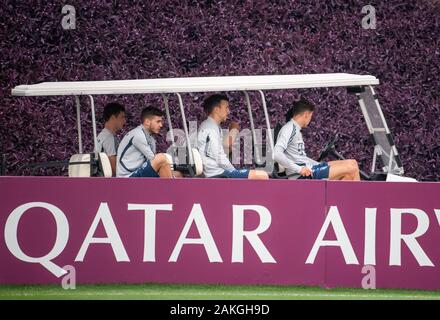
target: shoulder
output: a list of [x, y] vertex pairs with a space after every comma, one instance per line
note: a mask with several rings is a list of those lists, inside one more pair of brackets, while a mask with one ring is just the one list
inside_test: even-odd
[[292, 142], [294, 140], [298, 133], [299, 132], [293, 122], [290, 121], [284, 125], [280, 131], [280, 137], [281, 137], [288, 143]]
[[136, 127], [131, 130], [130, 132], [133, 132], [133, 134], [140, 135], [140, 134], [144, 134], [143, 130], [143, 126], [141, 125], [140, 125]]
[[280, 134], [285, 135], [292, 136], [290, 135], [295, 135], [297, 130], [293, 123], [290, 121], [289, 121], [281, 128], [280, 133]]
[[145, 134], [141, 126], [137, 126], [128, 133], [128, 135], [132, 136], [136, 139], [143, 138], [141, 139], [145, 139]]
[[135, 136], [137, 130], [135, 130], [139, 128], [137, 127], [136, 127], [125, 134], [121, 142], [122, 143], [127, 142]]
[[212, 123], [208, 120], [204, 120], [201, 124], [199, 128], [199, 134], [203, 134], [204, 135], [208, 134], [212, 131], [215, 131], [213, 125], [212, 127]]
[[209, 127], [209, 122], [206, 118], [202, 123], [201, 121], [200, 128], [199, 126], [200, 130], [206, 130], [207, 127]]
[[116, 137], [111, 131], [107, 129], [103, 129], [97, 137], [98, 143], [107, 143], [114, 142], [116, 138]]
[[140, 127], [138, 126], [134, 128], [129, 131], [124, 135], [126, 136], [133, 135], [137, 133], [139, 131]]
[[98, 137], [102, 138], [106, 138], [110, 136], [113, 136], [112, 132], [106, 128], [104, 128], [98, 135]]

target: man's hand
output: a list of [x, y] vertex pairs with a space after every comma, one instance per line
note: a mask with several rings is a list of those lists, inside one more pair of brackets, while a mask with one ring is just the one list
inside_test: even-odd
[[303, 176], [311, 176], [312, 174], [312, 170], [310, 168], [306, 167], [302, 167], [300, 171], [300, 175]]
[[223, 142], [223, 145], [226, 150], [227, 150], [226, 153], [229, 154], [232, 152], [232, 146], [234, 142], [235, 141], [240, 129], [240, 125], [236, 122], [232, 121], [229, 126], [229, 132], [227, 136], [225, 138]]

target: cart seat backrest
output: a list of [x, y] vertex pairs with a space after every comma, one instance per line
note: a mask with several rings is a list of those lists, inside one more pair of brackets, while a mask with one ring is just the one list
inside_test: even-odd
[[69, 165], [68, 172], [69, 177], [90, 177], [91, 175], [91, 155], [89, 154], [76, 154], [72, 155], [69, 161]]
[[195, 168], [195, 175], [197, 176], [201, 176], [203, 173], [203, 165], [201, 156], [199, 152], [196, 148], [194, 148], [192, 149], [193, 153], [193, 156]]
[[101, 152], [100, 154], [99, 152], [99, 173], [104, 177], [112, 177], [112, 170], [110, 161], [106, 153]]
[[[76, 154], [72, 155], [69, 161], [69, 166], [68, 173], [69, 177], [88, 177], [95, 176], [112, 177], [112, 171], [110, 162], [108, 156], [104, 153], [98, 153], [98, 163], [95, 161], [93, 161], [93, 153], [91, 154]], [[96, 169], [96, 163], [98, 167]]]

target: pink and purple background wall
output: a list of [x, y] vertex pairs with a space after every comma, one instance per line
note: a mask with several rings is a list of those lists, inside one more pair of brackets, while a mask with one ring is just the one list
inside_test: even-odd
[[[438, 181], [440, 177], [440, 97], [439, 93], [440, 55], [440, 2], [433, 0], [415, 1], [411, 0], [367, 1], [361, 0], [243, 1], [163, 1], [125, 0], [113, 1], [83, 0], [27, 1], [5, 0], [0, 2], [0, 55], [2, 59], [0, 66], [0, 153], [7, 154], [7, 175], [21, 175], [20, 166], [25, 163], [67, 159], [77, 151], [76, 111], [74, 97], [30, 98], [10, 96], [13, 86], [50, 81], [103, 80], [206, 76], [327, 73], [338, 72], [375, 75], [381, 83], [375, 88], [408, 176], [427, 181]], [[273, 128], [277, 122], [284, 123], [284, 115], [294, 100], [303, 97], [315, 103], [318, 109], [309, 128], [304, 134], [309, 155], [316, 159], [321, 148], [337, 132], [341, 133], [339, 151], [347, 158], [356, 158], [365, 172], [371, 165], [373, 146], [355, 97], [340, 89], [272, 91], [265, 93]], [[101, 114], [106, 102], [118, 100], [125, 104], [129, 114], [125, 132], [138, 125], [140, 111], [147, 105], [162, 106], [161, 95], [96, 96], [98, 130], [102, 129]], [[204, 94], [184, 94], [188, 121], [202, 121], [204, 117], [201, 106]], [[249, 128], [249, 120], [244, 111], [245, 102], [242, 93], [231, 93], [231, 119], [240, 122], [242, 128]], [[92, 151], [91, 116], [87, 97], [81, 97], [84, 151]], [[76, 30], [62, 29], [62, 7], [68, 3], [76, 8]], [[374, 6], [377, 20], [375, 29], [362, 29], [362, 19], [367, 15], [361, 11], [366, 4]], [[256, 102], [254, 118], [257, 127], [266, 128], [262, 110]], [[179, 112], [171, 112], [174, 127], [182, 127]], [[162, 139], [158, 140], [159, 151], [166, 151], [165, 128]], [[179, 110], [176, 97], [170, 100], [172, 110]], [[260, 101], [257, 94], [251, 93], [251, 101]], [[43, 175], [54, 173], [46, 171]]]

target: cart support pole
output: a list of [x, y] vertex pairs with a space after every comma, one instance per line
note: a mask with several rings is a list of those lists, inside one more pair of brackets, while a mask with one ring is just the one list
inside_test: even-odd
[[249, 95], [247, 91], [244, 91], [244, 93], [247, 105], [250, 122], [251, 129], [253, 142], [254, 154], [254, 159], [259, 165], [261, 162], [261, 160], [259, 150], [260, 149], [256, 148], [257, 139], [255, 130], [255, 126], [253, 118]]
[[95, 113], [94, 100], [92, 95], [89, 95], [91, 107], [92, 115], [92, 122], [93, 132], [94, 148], [94, 152], [96, 157], [98, 156], [98, 152], [97, 147], [98, 143], [97, 142], [97, 137], [96, 122]]
[[180, 109], [182, 117], [184, 131], [187, 145], [187, 149], [189, 154], [189, 158], [190, 164], [192, 167], [194, 165], [194, 161], [193, 157], [191, 144], [189, 136], [188, 127], [186, 122], [186, 118], [184, 110], [183, 101], [181, 95], [178, 93], [174, 93], [177, 95], [179, 102]]
[[272, 132], [270, 124], [269, 116], [268, 114], [266, 102], [264, 94], [262, 90], [259, 90], [259, 92], [261, 96], [262, 102], [265, 118], [267, 129], [267, 135], [269, 139], [270, 148], [271, 152], [271, 157], [273, 161], [274, 151], [274, 141], [272, 136]]
[[164, 103], [164, 106], [166, 113], [167, 120], [171, 137], [171, 141], [173, 148], [175, 148], [175, 144], [174, 133], [170, 115], [169, 107], [168, 98], [165, 94], [162, 94], [163, 99]]
[[76, 105], [77, 119], [78, 140], [78, 144], [79, 152], [81, 155], [83, 151], [82, 144], [82, 135], [81, 124], [80, 105], [80, 101], [79, 96], [75, 96]]

